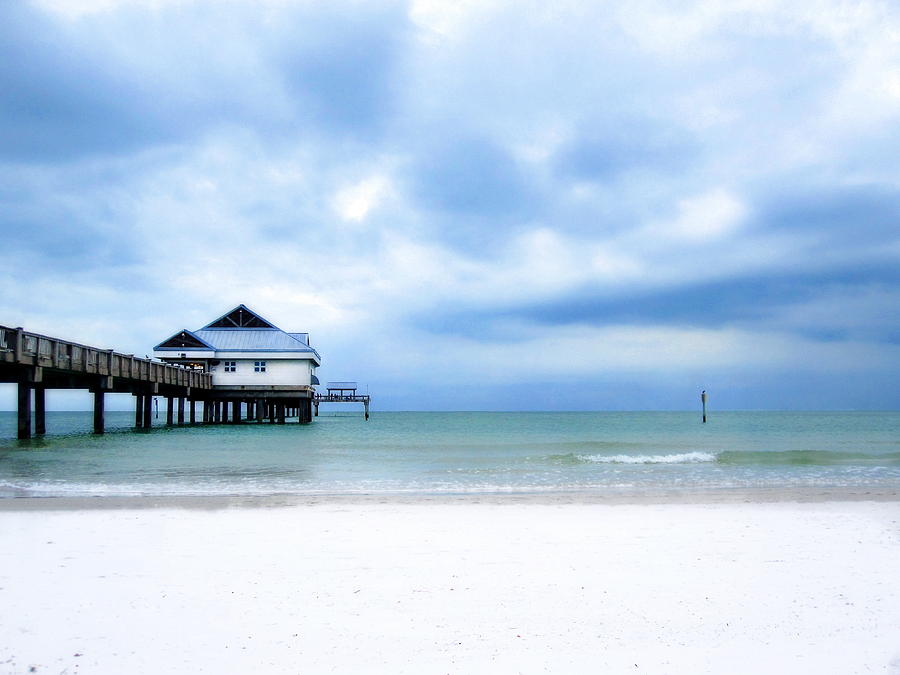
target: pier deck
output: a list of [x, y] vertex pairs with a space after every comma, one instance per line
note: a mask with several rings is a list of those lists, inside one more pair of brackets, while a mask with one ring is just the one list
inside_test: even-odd
[[0, 326], [0, 382], [18, 383], [18, 438], [23, 439], [31, 438], [32, 392], [34, 396], [35, 434], [45, 433], [45, 390], [50, 389], [86, 389], [94, 393], [94, 432], [103, 434], [104, 393], [132, 393], [136, 398], [136, 426], [149, 426], [152, 395], [162, 395], [169, 398], [171, 410], [173, 398], [179, 400], [180, 417], [183, 421], [183, 402], [185, 398], [203, 398], [203, 393], [212, 390], [212, 376], [207, 373], [167, 364], [26, 331], [22, 329]]
[[313, 400], [314, 415], [319, 416], [319, 403], [363, 403], [364, 407], [364, 416], [367, 421], [369, 418], [370, 395], [366, 394], [360, 394], [356, 392], [358, 387], [356, 382], [328, 382], [326, 385], [326, 393], [322, 394], [316, 394]]

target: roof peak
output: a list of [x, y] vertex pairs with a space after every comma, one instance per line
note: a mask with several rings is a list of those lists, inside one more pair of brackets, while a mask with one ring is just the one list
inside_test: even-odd
[[281, 330], [242, 303], [230, 311], [205, 326], [199, 330], [220, 328], [229, 329], [272, 329]]

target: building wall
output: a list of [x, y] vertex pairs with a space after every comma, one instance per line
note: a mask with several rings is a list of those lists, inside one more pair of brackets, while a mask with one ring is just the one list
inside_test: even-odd
[[[236, 356], [231, 358], [224, 356], [219, 359], [220, 363], [209, 368], [213, 376], [213, 385], [310, 385], [313, 362], [307, 359], [289, 359], [268, 357], [263, 353], [249, 358]], [[266, 361], [266, 373], [255, 372], [254, 365], [255, 361]], [[235, 372], [225, 372], [225, 361], [233, 361], [237, 364]]]

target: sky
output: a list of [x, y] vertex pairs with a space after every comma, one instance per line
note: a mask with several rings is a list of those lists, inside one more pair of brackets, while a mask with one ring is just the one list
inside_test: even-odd
[[[288, 332], [307, 332], [323, 358], [320, 380], [355, 379], [370, 390], [375, 410], [604, 410], [697, 409], [702, 388], [709, 392], [711, 409], [899, 409], [900, 393], [900, 5], [891, 1], [656, 0], [399, 2], [183, 0], [24, 0], [0, 5], [0, 323], [141, 356], [181, 328], [197, 329], [242, 302]], [[79, 406], [79, 396], [53, 392], [49, 406]], [[3, 385], [0, 407], [14, 405], [11, 385]]]

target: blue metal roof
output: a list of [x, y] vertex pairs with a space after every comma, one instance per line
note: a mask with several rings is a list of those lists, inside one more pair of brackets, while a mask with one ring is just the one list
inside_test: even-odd
[[[156, 347], [154, 351], [195, 351], [208, 349], [227, 352], [241, 351], [252, 352], [272, 352], [306, 354], [313, 354], [316, 360], [321, 361], [318, 352], [308, 344], [308, 333], [287, 333], [276, 327], [242, 304], [232, 311], [203, 328], [193, 331], [184, 330]], [[179, 338], [183, 334], [207, 346], [201, 347], [188, 345], [189, 339], [182, 339], [178, 345], [163, 347], [165, 343]], [[213, 325], [211, 324], [229, 322], [235, 326]], [[266, 327], [246, 324], [263, 322]], [[228, 318], [234, 313], [237, 318]]]
[[299, 340], [280, 330], [239, 328], [233, 330], [217, 328], [215, 329], [202, 329], [193, 332], [197, 337], [213, 346], [218, 351], [281, 351], [314, 352], [316, 351]]

